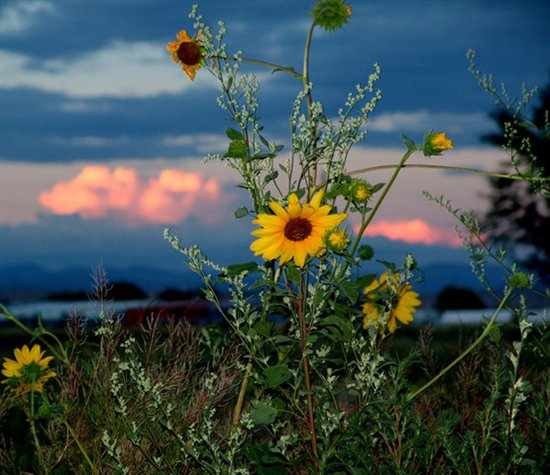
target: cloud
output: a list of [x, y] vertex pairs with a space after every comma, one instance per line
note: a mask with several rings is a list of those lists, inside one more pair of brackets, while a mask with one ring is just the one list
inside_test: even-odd
[[164, 169], [155, 177], [144, 181], [133, 167], [111, 167], [98, 165], [84, 166], [77, 176], [67, 181], [60, 181], [48, 190], [40, 194], [38, 200], [42, 207], [56, 215], [77, 215], [87, 219], [93, 219], [109, 217], [120, 217], [131, 223], [141, 222], [145, 223], [168, 224], [178, 223], [191, 216], [199, 217], [204, 223], [216, 219], [215, 207], [221, 193], [219, 182], [215, 179], [206, 179], [199, 173], [186, 171], [179, 169]]
[[461, 243], [459, 238], [453, 230], [433, 225], [422, 219], [416, 218], [390, 221], [388, 220], [381, 220], [373, 222], [366, 230], [365, 235], [372, 237], [385, 237], [391, 240], [397, 240], [415, 244], [424, 244], [429, 245], [438, 244], [451, 247], [460, 247]]
[[491, 122], [486, 113], [450, 113], [432, 112], [424, 109], [413, 111], [400, 111], [381, 114], [372, 118], [367, 125], [367, 129], [372, 132], [400, 132], [404, 131], [411, 132], [427, 132], [430, 130], [444, 130], [451, 134], [460, 134], [467, 131], [478, 130], [483, 130], [490, 126]]
[[54, 5], [50, 2], [43, 0], [15, 0], [3, 6], [0, 10], [0, 34], [16, 34], [29, 29], [42, 18], [46, 14], [53, 14], [55, 11]]
[[214, 86], [214, 80], [203, 71], [200, 77], [194, 82], [189, 81], [175, 64], [171, 62], [161, 43], [140, 41], [136, 42], [115, 41], [100, 49], [69, 59], [65, 58], [42, 60], [29, 56], [0, 49], [0, 88], [10, 89], [26, 87], [52, 93], [59, 93], [72, 98], [121, 97], [152, 97], [164, 94], [174, 94], [189, 90]]

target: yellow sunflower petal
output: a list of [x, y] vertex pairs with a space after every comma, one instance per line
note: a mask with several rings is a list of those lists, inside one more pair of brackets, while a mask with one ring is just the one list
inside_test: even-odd
[[177, 38], [180, 43], [190, 42], [194, 40], [188, 35], [188, 34], [185, 30], [183, 30], [179, 32], [178, 31]]
[[288, 212], [277, 202], [273, 201], [269, 203], [269, 205], [270, 209], [280, 218], [286, 220], [288, 220], [289, 216]]
[[29, 353], [32, 362], [38, 362], [40, 359], [42, 355], [40, 345], [36, 344], [34, 345], [33, 345]]
[[324, 191], [320, 190], [314, 194], [309, 203], [313, 208], [317, 209], [320, 207], [322, 199], [324, 195]]
[[397, 325], [396, 316], [395, 318], [394, 312], [391, 312], [388, 322], [388, 328], [391, 333], [395, 332]]
[[288, 201], [288, 213], [291, 218], [295, 218], [299, 216], [304, 216], [303, 214], [303, 210], [306, 207], [302, 208], [302, 207], [298, 199], [297, 195], [293, 193], [289, 196]]
[[40, 367], [44, 369], [48, 367], [50, 362], [54, 359], [52, 356], [47, 356], [49, 357], [42, 358], [38, 363]]
[[371, 303], [366, 303], [362, 305], [363, 316], [364, 314], [363, 321], [363, 327], [366, 329], [373, 324], [377, 322], [380, 318], [380, 312], [377, 306]]
[[302, 268], [305, 264], [307, 254], [306, 250], [304, 246], [301, 242], [296, 242], [295, 245], [294, 260], [297, 266]]

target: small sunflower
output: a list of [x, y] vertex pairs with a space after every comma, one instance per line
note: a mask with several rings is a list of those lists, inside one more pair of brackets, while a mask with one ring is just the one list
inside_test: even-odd
[[297, 266], [303, 267], [308, 256], [316, 256], [325, 249], [325, 245], [323, 239], [329, 229], [334, 228], [347, 218], [345, 213], [330, 214], [331, 206], [321, 204], [324, 193], [320, 191], [313, 195], [309, 203], [302, 205], [295, 193], [291, 194], [288, 199], [288, 205], [286, 209], [274, 200], [268, 205], [274, 214], [260, 213], [252, 223], [260, 225], [260, 228], [253, 230], [252, 235], [258, 238], [251, 244], [250, 249], [257, 255], [267, 260], [279, 259], [280, 263], [283, 264], [293, 259]]
[[194, 80], [197, 72], [201, 67], [203, 58], [203, 53], [200, 42], [198, 37], [192, 39], [185, 30], [178, 32], [176, 41], [168, 43], [166, 47], [167, 51], [171, 54], [172, 60], [178, 64], [180, 64], [183, 70], [192, 81]]
[[44, 384], [50, 379], [56, 376], [56, 372], [49, 370], [49, 365], [53, 358], [52, 356], [44, 357], [44, 353], [38, 344], [34, 344], [30, 350], [26, 344], [21, 349], [17, 348], [14, 350], [15, 360], [8, 358], [4, 358], [3, 368], [1, 374], [7, 378], [3, 383], [17, 386], [19, 392], [23, 393], [31, 391], [38, 392], [42, 392]]
[[424, 145], [424, 156], [434, 156], [441, 155], [441, 153], [450, 150], [454, 149], [454, 144], [452, 140], [443, 132], [430, 132], [426, 137]]
[[348, 246], [349, 240], [347, 234], [344, 229], [336, 228], [328, 231], [325, 237], [325, 242], [327, 247], [331, 250], [338, 252], [342, 252]]
[[372, 194], [372, 188], [370, 184], [364, 180], [354, 179], [351, 184], [350, 189], [352, 197], [356, 202], [363, 203], [367, 202], [371, 198]]
[[412, 290], [411, 284], [405, 283], [399, 283], [396, 275], [384, 273], [377, 279], [376, 279], [364, 289], [364, 293], [368, 301], [362, 307], [364, 316], [363, 323], [364, 329], [374, 324], [378, 324], [382, 315], [389, 310], [389, 315], [387, 324], [390, 332], [392, 333], [396, 330], [398, 321], [406, 325], [410, 324], [417, 309], [421, 304], [418, 294]]

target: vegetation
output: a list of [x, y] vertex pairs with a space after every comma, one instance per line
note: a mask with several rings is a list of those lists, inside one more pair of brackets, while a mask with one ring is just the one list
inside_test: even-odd
[[[415, 156], [442, 157], [455, 146], [444, 131], [427, 131], [421, 143], [404, 136], [404, 149], [385, 184], [367, 181], [370, 169], [348, 171], [346, 164], [350, 148], [365, 138], [369, 116], [382, 97], [376, 86], [382, 69], [376, 64], [365, 85], [357, 85], [336, 115], [329, 114], [315, 98], [309, 71], [309, 55], [317, 28], [333, 31], [349, 22], [353, 11], [343, 0], [319, 0], [312, 12], [301, 71], [227, 51], [225, 25], [221, 21], [214, 32], [193, 6], [194, 35], [181, 31], [166, 49], [192, 81], [207, 69], [222, 89], [217, 103], [236, 125], [225, 132], [230, 142], [226, 153], [209, 155], [209, 160], [221, 160], [238, 173], [251, 201], [234, 212], [237, 219], [251, 219], [256, 226], [249, 249], [262, 260], [223, 266], [214, 263], [196, 246], [184, 247], [168, 229], [165, 238], [203, 282], [204, 297], [218, 309], [224, 324], [198, 328], [152, 319], [142, 329], [127, 330], [108, 308], [108, 285], [100, 275], [95, 288], [100, 326], [90, 330], [78, 319], [71, 320], [64, 340], [41, 325], [29, 329], [3, 306], [0, 313], [42, 347], [15, 350], [12, 358], [4, 362], [0, 415], [4, 434], [0, 447], [0, 465], [6, 473], [179, 474], [275, 474], [546, 473], [550, 459], [549, 333], [544, 325], [533, 327], [526, 307], [530, 292], [537, 292], [535, 276], [526, 273], [501, 250], [488, 247], [473, 213], [458, 209], [443, 197], [425, 196], [454, 216], [463, 228], [464, 245], [470, 251], [473, 270], [498, 303], [482, 330], [459, 344], [437, 340], [425, 329], [413, 348], [399, 344], [421, 303], [414, 289], [419, 267], [411, 254], [401, 263], [382, 262], [387, 269], [380, 275], [364, 273], [376, 251], [361, 240], [401, 173], [411, 167], [455, 169], [459, 166], [414, 164]], [[259, 122], [258, 78], [240, 71], [247, 61], [293, 77], [300, 88], [290, 113], [290, 152], [282, 156], [283, 146], [271, 140]], [[500, 295], [484, 273], [488, 259], [501, 263], [508, 284]], [[535, 185], [545, 179], [528, 171], [506, 174], [467, 169], [473, 173], [497, 175]], [[512, 309], [517, 324], [506, 336], [495, 321], [504, 308]], [[470, 53], [473, 74], [489, 93], [493, 93], [491, 78], [478, 72]], [[218, 288], [228, 289], [229, 298], [222, 302]], [[28, 429], [22, 436], [12, 429], [16, 424]]]

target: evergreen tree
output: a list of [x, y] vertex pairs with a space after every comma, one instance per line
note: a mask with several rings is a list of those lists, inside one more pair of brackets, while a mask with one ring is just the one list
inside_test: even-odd
[[515, 157], [504, 166], [503, 173], [517, 173], [535, 178], [528, 183], [522, 180], [511, 180], [504, 178], [490, 178], [491, 190], [488, 196], [490, 207], [483, 220], [489, 239], [493, 242], [513, 247], [516, 259], [529, 269], [537, 273], [543, 281], [550, 281], [550, 183], [539, 179], [550, 177], [550, 83], [539, 92], [539, 102], [533, 110], [530, 119], [502, 109], [491, 114], [500, 129], [498, 133], [490, 134], [483, 137], [484, 141], [507, 148]]

